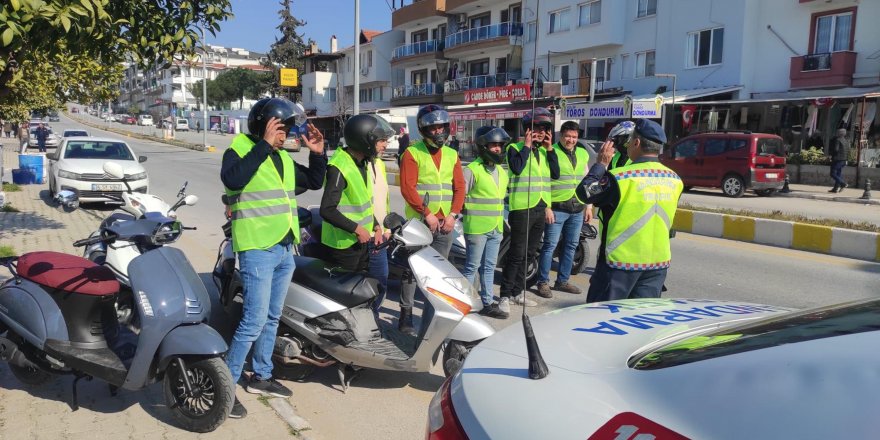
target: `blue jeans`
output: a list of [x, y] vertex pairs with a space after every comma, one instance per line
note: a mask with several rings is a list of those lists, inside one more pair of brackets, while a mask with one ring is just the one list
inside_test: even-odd
[[493, 230], [485, 234], [465, 234], [466, 248], [466, 262], [462, 273], [469, 283], [473, 284], [475, 276], [479, 268], [480, 278], [480, 296], [484, 307], [493, 303], [493, 293], [494, 277], [499, 249], [503, 236], [498, 230]]
[[238, 256], [243, 292], [243, 305], [242, 318], [234, 334], [226, 357], [226, 361], [235, 382], [239, 380], [247, 354], [253, 346], [254, 352], [252, 358], [254, 373], [260, 378], [265, 380], [272, 377], [273, 364], [271, 359], [279, 320], [287, 292], [295, 267], [291, 245], [277, 245], [265, 250], [251, 250], [240, 252]]
[[847, 161], [843, 160], [836, 160], [832, 162], [830, 169], [830, 175], [833, 180], [836, 187], [843, 187], [846, 183], [842, 176], [843, 169], [846, 165]]
[[[573, 263], [573, 257], [576, 250], [584, 220], [584, 211], [574, 214], [554, 210], [555, 222], [545, 226], [542, 249], [539, 258], [538, 283], [549, 283], [549, 274], [552, 263], [553, 255], [558, 243], [563, 246], [558, 267], [556, 283], [560, 284], [565, 283], [569, 280]], [[560, 233], [563, 237], [560, 243]]]
[[388, 257], [387, 248], [382, 248], [376, 252], [374, 243], [371, 239], [368, 246], [369, 260], [368, 275], [373, 278], [379, 280], [379, 296], [374, 300], [373, 307], [374, 312], [378, 312], [387, 293], [387, 288], [389, 272]]

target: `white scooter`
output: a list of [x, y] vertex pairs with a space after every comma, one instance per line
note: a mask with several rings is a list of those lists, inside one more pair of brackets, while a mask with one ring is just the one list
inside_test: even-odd
[[[194, 195], [185, 195], [186, 182], [178, 193], [179, 200], [171, 206], [155, 195], [133, 192], [124, 176], [124, 171], [120, 165], [112, 162], [106, 162], [103, 168], [105, 173], [122, 181], [128, 190], [121, 195], [122, 206], [102, 221], [98, 229], [90, 234], [89, 238], [97, 237], [105, 234], [109, 227], [120, 222], [155, 217], [177, 218], [176, 211], [180, 206], [197, 204], [198, 197]], [[117, 314], [120, 322], [127, 323], [131, 316], [133, 301], [131, 294], [128, 267], [132, 260], [150, 250], [165, 244], [118, 239], [111, 242], [97, 241], [85, 247], [83, 257], [109, 268], [122, 285], [121, 291], [117, 297]], [[182, 228], [194, 230], [195, 226]]]
[[[405, 266], [410, 270], [426, 298], [418, 336], [409, 336], [400, 332], [397, 327], [377, 319], [371, 307], [378, 294], [377, 281], [363, 274], [342, 271], [319, 259], [295, 255], [296, 268], [287, 293], [276, 340], [274, 358], [276, 365], [305, 366], [307, 370], [337, 364], [343, 392], [355, 375], [347, 373], [367, 368], [397, 371], [428, 372], [443, 350], [443, 371], [448, 377], [459, 370], [470, 349], [496, 331], [477, 312], [479, 308], [478, 297], [472, 286], [453, 265], [430, 246], [433, 238], [429, 229], [420, 221], [405, 221], [399, 215], [393, 213], [386, 217], [385, 226], [393, 235], [384, 245], [390, 248], [391, 264]], [[230, 238], [226, 239], [220, 249], [214, 275], [221, 292], [221, 300], [234, 320], [240, 316], [241, 287]]]

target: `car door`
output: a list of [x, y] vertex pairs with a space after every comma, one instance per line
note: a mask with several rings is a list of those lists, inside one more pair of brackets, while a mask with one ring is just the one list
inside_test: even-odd
[[727, 147], [729, 140], [726, 136], [709, 136], [703, 140], [702, 147], [702, 151], [697, 160], [699, 167], [699, 174], [698, 179], [701, 185], [710, 186], [720, 186], [721, 180], [727, 173], [731, 166], [727, 152]]
[[698, 179], [699, 171], [697, 164], [697, 156], [700, 143], [699, 139], [686, 139], [673, 146], [663, 163], [674, 171], [681, 177], [682, 181], [685, 186], [696, 186], [700, 184]]

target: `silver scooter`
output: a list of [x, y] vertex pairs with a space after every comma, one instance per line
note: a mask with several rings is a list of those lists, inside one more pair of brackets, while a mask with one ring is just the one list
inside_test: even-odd
[[[378, 294], [377, 281], [363, 274], [343, 271], [319, 259], [295, 255], [296, 267], [283, 308], [273, 359], [280, 365], [304, 365], [309, 368], [337, 365], [342, 386], [344, 392], [358, 371], [364, 368], [413, 372], [428, 372], [443, 351], [442, 366], [447, 377], [457, 372], [472, 347], [496, 331], [478, 313], [480, 302], [474, 288], [451, 263], [430, 246], [434, 237], [426, 225], [416, 220], [407, 221], [393, 213], [386, 217], [385, 226], [393, 235], [382, 246], [390, 247], [391, 265], [407, 265], [426, 298], [418, 336], [408, 336], [400, 332], [397, 327], [378, 319], [371, 307]], [[235, 305], [240, 302], [241, 288], [231, 247], [231, 239], [227, 238], [219, 251], [214, 277], [219, 286], [222, 299], [231, 315], [240, 314]]]

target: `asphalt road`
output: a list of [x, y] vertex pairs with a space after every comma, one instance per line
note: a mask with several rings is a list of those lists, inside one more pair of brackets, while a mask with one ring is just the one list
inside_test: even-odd
[[[742, 300], [794, 307], [810, 307], [878, 295], [877, 283], [880, 278], [880, 264], [862, 261], [680, 233], [673, 241], [674, 262], [667, 279], [667, 297], [693, 297]], [[352, 385], [347, 394], [342, 393], [337, 381], [335, 367], [318, 371], [303, 381], [290, 384], [295, 394], [291, 400], [300, 414], [311, 422], [316, 438], [412, 439], [423, 436], [428, 405], [433, 393], [443, 381], [442, 371], [436, 367], [430, 373], [406, 374], [366, 370]], [[151, 192], [167, 199], [173, 198], [183, 181], [189, 181], [188, 192], [201, 198], [196, 206], [182, 208], [178, 213], [185, 224], [198, 227], [197, 231], [188, 231], [178, 243], [199, 271], [205, 275], [211, 270], [222, 235], [220, 228], [224, 221], [219, 176], [222, 148], [214, 153], [197, 152], [156, 143], [129, 139], [136, 152], [149, 158], [145, 165], [151, 178]], [[848, 218], [861, 216], [858, 205], [790, 199], [758, 199], [745, 197], [737, 200], [725, 199], [721, 203], [768, 202], [794, 210], [825, 210]], [[585, 296], [556, 293], [552, 300], [539, 299], [539, 306], [528, 311], [537, 314], [563, 307], [582, 303]], [[318, 204], [320, 192], [309, 192], [299, 198], [300, 205]], [[588, 285], [588, 272], [572, 278], [585, 291]], [[398, 193], [392, 193], [392, 209], [402, 211], [402, 200]], [[518, 322], [517, 316], [504, 321], [491, 320], [498, 329]], [[66, 120], [55, 125], [62, 129], [78, 125]], [[300, 163], [306, 163], [304, 151], [295, 156]], [[687, 196], [705, 198], [718, 197], [700, 193]], [[388, 300], [384, 306], [394, 311], [394, 304]], [[591, 244], [593, 256], [598, 245], [594, 240]]]

